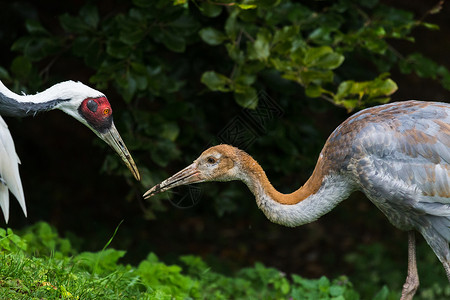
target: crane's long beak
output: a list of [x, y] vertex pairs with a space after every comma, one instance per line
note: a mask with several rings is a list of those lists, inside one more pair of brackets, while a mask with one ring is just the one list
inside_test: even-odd
[[107, 132], [99, 134], [102, 139], [108, 144], [117, 152], [131, 172], [132, 172], [136, 180], [140, 181], [140, 174], [131, 155], [130, 154], [115, 126], [113, 122], [110, 129]]
[[197, 163], [195, 162], [190, 165], [167, 179], [156, 185], [150, 189], [143, 195], [144, 199], [149, 198], [157, 194], [178, 186], [194, 183], [200, 182], [204, 181], [204, 177], [201, 173], [197, 168]]

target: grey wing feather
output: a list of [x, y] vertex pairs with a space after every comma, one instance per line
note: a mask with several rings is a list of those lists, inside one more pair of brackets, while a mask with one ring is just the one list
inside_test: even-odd
[[27, 214], [25, 200], [21, 181], [18, 166], [21, 163], [15, 150], [13, 139], [4, 120], [0, 116], [0, 174], [1, 178], [0, 187], [0, 205], [6, 222], [8, 222], [9, 216], [9, 196], [8, 189], [16, 197], [26, 217]]
[[361, 163], [359, 172], [370, 178], [365, 179], [370, 183], [377, 185], [378, 199], [383, 199], [387, 201], [406, 201], [396, 204], [428, 214], [438, 216], [450, 216], [450, 105], [436, 107], [429, 105], [408, 113], [394, 116], [391, 121], [387, 120], [367, 125], [361, 132], [360, 145], [361, 151], [365, 152], [366, 168]]
[[383, 212], [393, 225], [403, 230], [416, 229], [422, 234], [441, 262], [450, 262], [449, 244], [450, 240], [450, 104], [433, 102], [407, 101], [398, 103], [392, 103], [364, 110], [352, 116], [339, 126], [330, 137], [324, 150], [325, 154], [334, 164], [336, 169], [346, 173], [376, 206]]

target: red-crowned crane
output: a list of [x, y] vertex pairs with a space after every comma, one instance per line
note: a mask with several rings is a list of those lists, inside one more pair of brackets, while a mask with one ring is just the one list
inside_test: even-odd
[[[89, 128], [116, 151], [133, 174], [136, 179], [140, 181], [140, 174], [128, 150], [118, 132], [113, 122], [112, 111], [110, 104], [104, 94], [79, 82], [67, 81], [56, 84], [44, 91], [33, 95], [18, 95], [10, 91], [0, 80], [0, 116], [8, 116], [20, 117], [33, 116], [39, 112], [59, 109], [78, 120]], [[6, 223], [9, 218], [9, 196], [8, 189], [17, 199], [25, 215], [27, 215], [25, 200], [18, 168], [20, 162], [15, 150], [13, 139], [4, 120], [0, 117], [0, 204]]]
[[144, 193], [144, 199], [180, 185], [202, 182], [240, 180], [244, 182], [255, 196], [257, 204], [271, 222], [292, 227], [312, 222], [328, 212], [345, 199], [355, 190], [360, 190], [384, 213], [391, 223], [399, 229], [408, 231], [408, 273], [402, 292], [402, 299], [412, 299], [419, 285], [415, 255], [415, 230], [421, 233], [442, 264], [450, 282], [450, 253], [449, 249], [450, 233], [450, 104], [433, 102], [407, 101], [383, 105], [366, 109], [355, 114], [342, 123], [329, 137], [322, 150], [312, 175], [302, 187], [290, 194], [280, 193], [272, 186], [260, 165], [247, 153], [229, 145], [220, 145], [212, 147], [203, 152], [192, 164]]

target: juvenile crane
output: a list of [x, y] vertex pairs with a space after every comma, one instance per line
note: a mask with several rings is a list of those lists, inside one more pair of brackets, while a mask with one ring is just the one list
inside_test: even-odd
[[33, 95], [18, 95], [10, 91], [0, 80], [0, 204], [6, 223], [9, 218], [9, 195], [8, 190], [16, 197], [26, 217], [27, 214], [25, 200], [18, 168], [20, 161], [16, 153], [13, 140], [6, 124], [1, 116], [10, 116], [19, 117], [34, 116], [39, 112], [59, 109], [78, 120], [89, 128], [116, 151], [137, 180], [140, 180], [140, 174], [128, 150], [118, 132], [113, 122], [112, 111], [110, 104], [104, 94], [79, 82], [67, 81], [56, 84], [44, 91]]
[[260, 165], [247, 153], [229, 145], [220, 145], [212, 147], [203, 152], [192, 164], [144, 193], [144, 198], [148, 198], [156, 194], [181, 185], [201, 182], [242, 180], [255, 196], [257, 204], [271, 222], [292, 227], [312, 222], [328, 212], [356, 190], [362, 191], [385, 215], [393, 225], [402, 230], [408, 231], [408, 274], [402, 290], [402, 299], [412, 299], [419, 285], [415, 255], [415, 238], [414, 229], [420, 232], [441, 262], [450, 282], [450, 253], [449, 249], [450, 233], [450, 104], [433, 102], [407, 101], [383, 105], [366, 109], [355, 114], [342, 123], [330, 136], [323, 147], [312, 175], [302, 187], [289, 194], [280, 193], [272, 186]]

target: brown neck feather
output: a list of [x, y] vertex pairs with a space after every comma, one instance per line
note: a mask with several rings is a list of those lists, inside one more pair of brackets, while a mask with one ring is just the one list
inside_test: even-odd
[[258, 181], [264, 192], [266, 194], [274, 200], [281, 204], [292, 205], [298, 203], [313, 194], [317, 192], [322, 184], [324, 174], [323, 171], [323, 162], [320, 157], [311, 176], [304, 185], [297, 190], [289, 194], [285, 194], [278, 191], [273, 187], [263, 169], [251, 156], [244, 152], [244, 154], [241, 160], [246, 173], [247, 178], [250, 178], [250, 182], [248, 182], [249, 187], [256, 197], [259, 192], [256, 188]]

